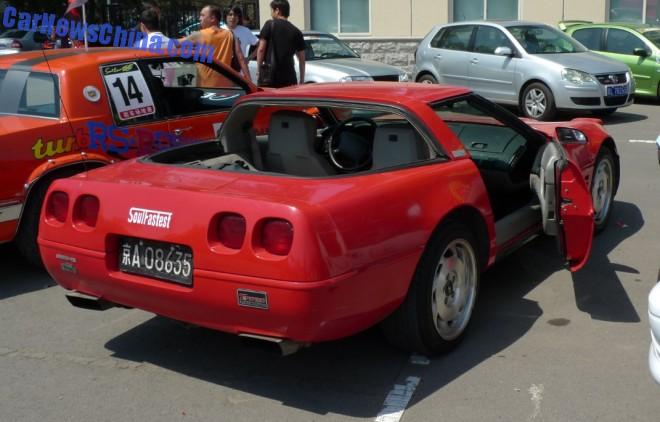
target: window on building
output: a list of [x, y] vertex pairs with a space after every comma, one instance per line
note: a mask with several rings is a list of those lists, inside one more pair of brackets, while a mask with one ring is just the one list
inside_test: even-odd
[[591, 50], [601, 50], [601, 44], [602, 28], [586, 28], [577, 30], [571, 36], [578, 41], [586, 47]]
[[453, 21], [479, 20], [484, 19], [497, 20], [518, 19], [518, 0], [454, 0], [452, 5], [453, 7]]
[[311, 30], [323, 31], [333, 33], [366, 33], [370, 32], [369, 0], [310, 0]]
[[660, 0], [610, 0], [609, 20], [615, 22], [643, 22], [656, 25], [660, 22], [659, 10], [660, 8]]

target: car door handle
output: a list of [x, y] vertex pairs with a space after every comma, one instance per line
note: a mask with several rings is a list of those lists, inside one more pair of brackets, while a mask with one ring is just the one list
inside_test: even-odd
[[470, 63], [472, 64], [476, 64], [480, 61], [476, 58], [474, 58], [470, 60]]
[[442, 59], [442, 55], [441, 54], [437, 54], [433, 57], [436, 59]]
[[177, 136], [179, 136], [184, 133], [182, 132], [188, 131], [192, 129], [191, 125], [190, 127], [182, 128], [178, 128], [173, 130], [173, 133]]

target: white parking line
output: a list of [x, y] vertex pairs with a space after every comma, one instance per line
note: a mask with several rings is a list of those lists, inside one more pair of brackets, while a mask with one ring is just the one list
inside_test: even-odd
[[419, 384], [421, 379], [420, 377], [412, 376], [408, 376], [406, 379], [406, 384], [395, 384], [393, 388], [385, 399], [384, 407], [375, 419], [375, 422], [399, 422], [401, 419], [406, 408], [412, 397], [415, 390]]
[[653, 144], [657, 142], [653, 140], [640, 140], [632, 139], [628, 141], [631, 143], [644, 143]]

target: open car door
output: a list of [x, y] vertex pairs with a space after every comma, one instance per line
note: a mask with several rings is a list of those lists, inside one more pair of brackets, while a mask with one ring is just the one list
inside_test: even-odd
[[545, 234], [556, 236], [560, 253], [571, 271], [577, 271], [585, 265], [591, 249], [594, 231], [594, 212], [590, 192], [578, 167], [568, 159], [562, 147], [553, 141], [547, 143], [539, 154], [530, 178], [531, 187], [537, 194], [541, 207], [543, 227]]

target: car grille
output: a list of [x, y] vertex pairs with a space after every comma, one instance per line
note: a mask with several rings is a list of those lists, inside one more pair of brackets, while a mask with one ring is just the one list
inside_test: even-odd
[[600, 104], [600, 97], [571, 97], [571, 99], [576, 105], [587, 106], [599, 106]]
[[619, 96], [615, 97], [604, 97], [604, 101], [606, 106], [617, 106], [625, 104], [627, 102], [628, 96]]
[[602, 85], [607, 85], [621, 84], [627, 82], [625, 73], [617, 73], [615, 74], [608, 74], [596, 75], [596, 77]]
[[382, 76], [372, 76], [373, 80], [376, 81], [385, 81], [396, 82], [399, 80], [399, 76], [397, 75], [384, 75]]

